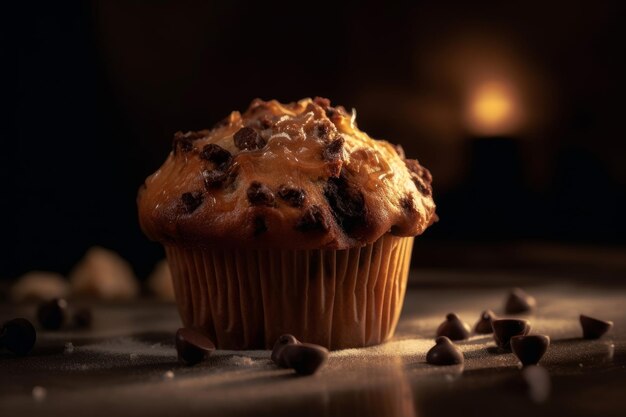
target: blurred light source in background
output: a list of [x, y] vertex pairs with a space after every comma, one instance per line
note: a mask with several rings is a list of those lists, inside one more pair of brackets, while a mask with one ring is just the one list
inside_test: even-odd
[[[422, 90], [429, 90], [430, 97], [446, 97], [450, 105], [455, 107], [456, 116], [459, 121], [458, 126], [474, 135], [497, 135], [523, 132], [533, 135], [552, 117], [550, 104], [555, 94], [551, 85], [545, 78], [545, 71], [535, 60], [532, 53], [496, 29], [492, 32], [486, 29], [458, 28], [458, 32], [452, 33], [435, 44], [422, 46], [416, 59], [416, 75]], [[457, 131], [458, 138], [466, 137], [463, 131]], [[416, 94], [424, 94], [419, 90]]]
[[[164, 161], [174, 131], [205, 128], [233, 109], [242, 109], [256, 96], [287, 101], [317, 94], [359, 111], [359, 126], [374, 137], [401, 143], [410, 157], [418, 157], [433, 173], [441, 221], [427, 232], [425, 238], [466, 239], [466, 225], [475, 223], [478, 230], [497, 228], [510, 239], [517, 236], [580, 242], [623, 242], [626, 235], [626, 171], [622, 90], [624, 67], [622, 33], [624, 27], [621, 2], [541, 3], [540, 8], [505, 1], [482, 6], [471, 1], [451, 7], [443, 2], [406, 2], [402, 4], [359, 3], [359, 7], [337, 1], [330, 12], [319, 6], [302, 15], [296, 7], [269, 8], [262, 2], [109, 1], [45, 2], [46, 7], [28, 8], [17, 1], [20, 19], [6, 20], [17, 43], [14, 78], [7, 78], [9, 108], [15, 109], [15, 122], [8, 125], [7, 140], [0, 154], [7, 184], [2, 188], [6, 196], [14, 196], [20, 205], [5, 204], [5, 242], [10, 242], [0, 259], [0, 274], [11, 277], [33, 268], [68, 271], [89, 247], [97, 243], [116, 250], [133, 262], [139, 275], [146, 276], [163, 255], [159, 245], [147, 243], [137, 224], [134, 202], [137, 186]], [[502, 171], [519, 172], [526, 194], [502, 213], [517, 222], [511, 231], [488, 216], [489, 224], [467, 212], [467, 204], [481, 216], [476, 189], [489, 197], [515, 191]], [[306, 28], [319, 28], [319, 22], [332, 29], [332, 35], [289, 36]], [[313, 55], [302, 52], [308, 41], [328, 38]], [[486, 151], [484, 164], [478, 147], [498, 148], [499, 158]], [[431, 254], [418, 250], [426, 264], [432, 263]], [[497, 171], [502, 185], [489, 185]], [[86, 145], [99, 147], [84, 158]], [[515, 165], [503, 155], [517, 154]], [[471, 166], [484, 167], [482, 173], [472, 172]], [[446, 265], [451, 255], [441, 250]]]
[[[482, 137], [514, 137], [520, 141], [520, 157], [524, 159], [524, 176], [536, 188], [549, 171], [547, 147], [552, 140], [545, 129], [553, 124], [556, 116], [554, 103], [558, 93], [549, 77], [543, 62], [522, 42], [502, 27], [485, 25], [481, 26], [459, 24], [445, 32], [438, 32], [435, 39], [430, 32], [416, 32], [414, 41], [413, 76], [415, 88], [411, 90], [397, 86], [390, 95], [378, 94], [373, 102], [386, 102], [401, 109], [378, 110], [367, 111], [367, 104], [358, 106], [365, 108], [361, 115], [381, 119], [389, 112], [388, 121], [380, 120], [381, 131], [390, 131], [390, 139], [400, 139], [408, 154], [420, 155], [420, 160], [428, 166], [436, 179], [436, 194], [440, 196], [465, 183], [471, 169], [471, 140]], [[404, 126], [404, 132], [397, 126]], [[533, 155], [528, 161], [526, 155]], [[396, 130], [391, 133], [389, 126]]]
[[522, 111], [517, 102], [516, 92], [512, 86], [500, 81], [489, 81], [477, 85], [472, 89], [467, 100], [465, 120], [469, 130], [474, 134], [483, 136], [486, 135], [491, 136], [511, 133], [518, 128], [522, 120]]

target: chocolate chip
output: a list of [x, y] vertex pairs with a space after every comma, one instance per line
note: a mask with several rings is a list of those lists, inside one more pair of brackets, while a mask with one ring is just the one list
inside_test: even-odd
[[301, 217], [296, 224], [295, 229], [303, 232], [314, 231], [328, 231], [330, 227], [322, 210], [319, 206], [314, 205], [305, 210], [304, 214]]
[[613, 326], [613, 321], [606, 321], [595, 318], [581, 314], [579, 319], [583, 332], [583, 338], [588, 339], [597, 339], [601, 337], [609, 331]]
[[452, 341], [447, 337], [441, 336], [436, 338], [436, 345], [431, 348], [427, 353], [426, 358], [427, 363], [435, 365], [448, 365], [463, 364], [464, 360], [464, 356], [458, 347], [452, 343]]
[[201, 173], [203, 177], [206, 189], [209, 190], [220, 187], [224, 183], [228, 177], [227, 173], [218, 169], [212, 170], [206, 170]]
[[175, 337], [175, 343], [179, 361], [183, 362], [187, 365], [193, 365], [202, 361], [215, 350], [215, 344], [202, 331], [190, 328], [179, 328]]
[[302, 343], [298, 344], [288, 344], [282, 348], [278, 356], [278, 362], [283, 363], [285, 367], [294, 369], [297, 374], [302, 375], [311, 375], [318, 371], [323, 364], [327, 361], [329, 353], [327, 349], [318, 345], [306, 343]]
[[404, 197], [401, 198], [399, 202], [403, 210], [409, 214], [413, 214], [417, 211], [414, 200], [413, 194], [409, 193]]
[[216, 144], [206, 144], [200, 154], [200, 158], [211, 162], [215, 164], [215, 166], [221, 170], [223, 170], [230, 165], [232, 160], [232, 156], [230, 152]]
[[282, 334], [276, 341], [273, 347], [271, 355], [271, 360], [279, 366], [284, 367], [288, 367], [284, 362], [280, 360], [282, 351], [285, 346], [295, 344], [301, 344], [294, 335], [288, 334]]
[[413, 177], [417, 177], [423, 180], [428, 188], [432, 182], [432, 176], [429, 170], [421, 165], [418, 160], [412, 159], [404, 159], [405, 165], [409, 170]]
[[175, 155], [179, 150], [183, 152], [190, 152], [193, 148], [193, 142], [205, 136], [199, 132], [185, 132], [187, 133], [180, 132], [176, 132], [173, 139], [172, 146]]
[[304, 190], [299, 188], [281, 185], [278, 190], [278, 194], [280, 198], [286, 201], [290, 206], [295, 207], [301, 207], [306, 199], [306, 194]]
[[329, 125], [325, 123], [319, 123], [317, 126], [317, 134], [319, 138], [324, 139], [328, 139], [331, 129]]
[[492, 322], [496, 317], [494, 312], [490, 310], [484, 310], [481, 314], [479, 319], [476, 324], [474, 329], [475, 333], [480, 334], [489, 334], [493, 333]]
[[510, 342], [512, 351], [524, 366], [537, 364], [546, 352], [550, 344], [550, 338], [545, 335], [528, 335], [526, 336], [516, 336], [512, 337]]
[[455, 313], [450, 313], [446, 316], [446, 320], [440, 324], [436, 332], [437, 336], [445, 336], [452, 340], [461, 340], [469, 338], [471, 331], [470, 326], [466, 323], [461, 320]]
[[275, 198], [273, 192], [266, 186], [259, 182], [255, 181], [250, 184], [250, 185], [247, 191], [247, 198], [251, 205], [257, 206], [261, 205], [273, 207], [275, 204]]
[[38, 307], [37, 316], [39, 323], [44, 329], [51, 330], [57, 330], [62, 327], [66, 319], [66, 313], [68, 305], [66, 300], [61, 298], [55, 298], [53, 300], [43, 303]]
[[36, 332], [34, 327], [31, 322], [23, 318], [15, 318], [4, 323], [0, 332], [0, 345], [17, 355], [26, 355], [31, 351], [36, 341]]
[[90, 309], [86, 308], [78, 308], [74, 313], [72, 318], [75, 328], [87, 328], [91, 326], [92, 322], [92, 313]]
[[244, 127], [237, 131], [234, 135], [234, 142], [236, 147], [241, 150], [252, 150], [259, 149], [264, 147], [266, 143], [264, 139], [253, 129], [249, 127]]
[[411, 173], [411, 176], [413, 181], [420, 193], [424, 195], [428, 196], [432, 195], [432, 189], [430, 185], [432, 182], [432, 176], [429, 170], [420, 165], [417, 160], [409, 159], [404, 159], [405, 164]]
[[210, 191], [223, 186], [227, 188], [232, 185], [233, 185], [238, 173], [238, 165], [232, 165], [225, 171], [220, 169], [206, 170], [202, 171], [203, 181], [204, 179], [205, 188]]
[[327, 117], [332, 120], [334, 120], [338, 118], [342, 115], [346, 115], [347, 113], [344, 107], [342, 106], [330, 107], [330, 106], [324, 109]]
[[411, 159], [407, 159], [405, 160], [404, 161], [405, 165], [408, 169], [410, 172], [415, 174], [420, 175], [421, 171], [421, 166], [417, 160]]
[[512, 337], [520, 335], [524, 336], [528, 334], [530, 330], [530, 324], [528, 321], [519, 319], [496, 319], [492, 321], [492, 326], [494, 334], [494, 339], [497, 346], [505, 350], [510, 350], [510, 341]]
[[259, 117], [259, 125], [261, 129], [268, 129], [272, 127], [273, 126], [273, 122], [271, 117], [267, 115], [263, 115], [260, 119]]
[[413, 174], [412, 179], [418, 191], [423, 195], [427, 196], [431, 196], [432, 194], [432, 189], [424, 183], [422, 179], [419, 177], [414, 175]]
[[321, 97], [315, 97], [313, 101], [316, 104], [322, 108], [325, 109], [329, 108], [331, 103], [329, 99]]
[[356, 234], [367, 225], [367, 218], [368, 212], [363, 194], [361, 191], [349, 183], [344, 173], [337, 178], [329, 178], [324, 188], [324, 195], [330, 206], [335, 220], [348, 235], [352, 235]]
[[405, 152], [403, 148], [400, 144], [397, 144], [393, 145], [396, 152], [401, 159], [405, 159]]
[[185, 136], [179, 132], [175, 134], [172, 144], [172, 149], [175, 155], [179, 150], [183, 152], [190, 152], [193, 148], [193, 144], [191, 139]]
[[177, 149], [185, 153], [190, 152], [193, 148], [193, 144], [188, 140], [184, 138], [180, 138], [182, 139], [175, 140], [173, 145], [173, 149], [175, 154], [177, 153]]
[[529, 313], [534, 310], [536, 306], [536, 302], [535, 298], [531, 296], [519, 288], [514, 288], [510, 293], [505, 303], [505, 312], [508, 314], [512, 314]]
[[421, 178], [424, 179], [425, 182], [430, 185], [432, 182], [432, 175], [430, 171], [426, 168], [422, 166]]
[[192, 213], [203, 203], [204, 197], [201, 192], [189, 192], [182, 194], [181, 199], [185, 210], [188, 214]]
[[261, 216], [258, 216], [254, 218], [253, 223], [254, 231], [252, 235], [257, 236], [266, 232], [268, 229], [265, 218]]
[[323, 118], [316, 121], [313, 127], [312, 132], [307, 132], [315, 135], [319, 139], [324, 142], [328, 142], [332, 139], [337, 137], [336, 130], [332, 122], [327, 119]]
[[423, 168], [416, 159], [406, 159], [404, 162], [409, 171], [421, 177], [423, 172]]
[[322, 159], [327, 162], [326, 167], [327, 172], [330, 177], [339, 177], [343, 163], [343, 148], [345, 140], [341, 135], [325, 147], [322, 152]]
[[322, 159], [325, 161], [334, 161], [342, 159], [343, 149], [344, 144], [345, 140], [341, 135], [339, 137], [330, 142], [322, 151]]
[[540, 366], [534, 365], [530, 365], [522, 369], [521, 376], [528, 391], [528, 394], [531, 400], [535, 403], [543, 403], [548, 399], [551, 389], [551, 381], [550, 376], [547, 370]]

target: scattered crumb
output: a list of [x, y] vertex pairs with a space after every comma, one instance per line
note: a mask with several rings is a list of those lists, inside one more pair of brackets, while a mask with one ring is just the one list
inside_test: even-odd
[[135, 298], [139, 292], [139, 286], [136, 278], [129, 263], [114, 252], [100, 247], [92, 247], [87, 252], [84, 257], [76, 266], [72, 272], [70, 279], [73, 295], [96, 297], [100, 299], [113, 300], [111, 299], [126, 300]]
[[[270, 357], [271, 351], [267, 350], [247, 350], [245, 352], [247, 357], [254, 359], [269, 359]], [[241, 356], [242, 351], [238, 350], [225, 350], [217, 349], [211, 356], [219, 356], [228, 359], [232, 358], [232, 356]]]
[[35, 401], [40, 402], [46, 399], [47, 395], [47, 390], [44, 388], [40, 386], [35, 386], [32, 391], [32, 396]]
[[66, 354], [70, 354], [74, 352], [74, 346], [72, 342], [66, 342], [64, 348], [64, 353]]
[[579, 363], [578, 366], [581, 368], [584, 366], [583, 363]]
[[150, 344], [128, 337], [120, 337], [89, 345], [81, 346], [81, 350], [114, 355], [124, 355], [127, 357], [134, 355], [131, 359], [137, 359], [139, 355], [153, 357], [173, 358], [176, 357], [176, 352], [173, 346], [167, 346], [160, 344]]
[[372, 358], [381, 358], [402, 356], [403, 357], [416, 357], [423, 356], [434, 344], [434, 339], [406, 339], [402, 340], [393, 340], [384, 344], [363, 348], [346, 349], [332, 352], [332, 357], [339, 358], [351, 358], [355, 357]]
[[59, 274], [51, 272], [39, 271], [31, 271], [20, 277], [12, 287], [10, 293], [12, 299], [17, 302], [32, 301], [46, 301], [55, 298], [65, 298], [69, 293], [69, 283]]
[[229, 362], [235, 365], [240, 366], [252, 366], [255, 364], [252, 358], [247, 356], [237, 356], [237, 355], [230, 358]]
[[170, 370], [166, 372], [165, 373], [163, 376], [164, 379], [173, 379], [174, 377], [174, 372]]

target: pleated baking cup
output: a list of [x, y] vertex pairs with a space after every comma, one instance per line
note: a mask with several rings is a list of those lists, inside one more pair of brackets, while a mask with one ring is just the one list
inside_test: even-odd
[[184, 325], [204, 328], [220, 349], [270, 349], [281, 334], [291, 333], [301, 341], [319, 344], [331, 349], [340, 349], [375, 345], [383, 342], [393, 336], [401, 310], [406, 288], [413, 238], [398, 237], [387, 234], [376, 241], [363, 247], [344, 250], [264, 250], [213, 248], [193, 248], [178, 246], [166, 246], [166, 252], [172, 274], [177, 305]]

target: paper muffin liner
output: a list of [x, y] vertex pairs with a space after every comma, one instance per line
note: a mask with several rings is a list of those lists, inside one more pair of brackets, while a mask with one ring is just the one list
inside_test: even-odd
[[387, 234], [376, 241], [363, 247], [344, 250], [300, 250], [201, 248], [167, 246], [166, 252], [172, 274], [178, 308], [184, 325], [204, 328], [220, 349], [248, 349], [271, 348], [280, 334], [291, 333], [303, 342], [316, 343], [332, 349], [352, 348], [379, 344], [390, 338], [394, 333], [402, 306], [407, 282], [413, 237], [398, 237]]

